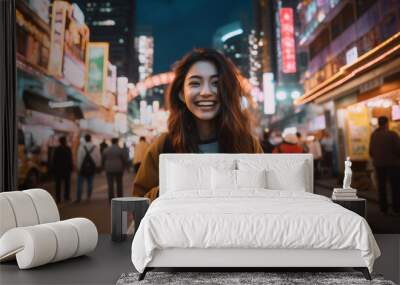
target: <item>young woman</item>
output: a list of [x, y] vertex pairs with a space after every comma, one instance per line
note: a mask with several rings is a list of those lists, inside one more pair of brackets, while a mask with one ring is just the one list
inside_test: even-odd
[[147, 196], [152, 200], [156, 198], [158, 194], [159, 173], [158, 168], [159, 154], [164, 153], [262, 153], [262, 148], [253, 133], [249, 115], [247, 110], [241, 107], [241, 102], [244, 93], [239, 82], [237, 69], [230, 60], [220, 53], [211, 49], [195, 49], [180, 60], [174, 70], [175, 77], [166, 94], [167, 107], [170, 113], [168, 121], [168, 132], [160, 136], [149, 148], [135, 178], [133, 196]]

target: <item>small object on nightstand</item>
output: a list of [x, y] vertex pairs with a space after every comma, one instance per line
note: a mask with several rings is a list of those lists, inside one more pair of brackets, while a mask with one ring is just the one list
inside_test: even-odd
[[356, 213], [365, 218], [366, 218], [366, 199], [360, 198], [355, 198], [353, 199], [332, 199], [333, 202], [340, 205], [345, 208], [350, 210]]
[[352, 163], [350, 160], [350, 157], [347, 157], [346, 161], [345, 162], [344, 181], [343, 179], [343, 189], [351, 189], [352, 169], [351, 171], [351, 167]]
[[350, 157], [347, 157], [346, 161], [345, 162], [345, 167], [343, 184], [343, 188], [334, 188], [334, 190], [332, 194], [332, 199], [335, 200], [353, 200], [358, 198], [357, 195], [357, 190], [351, 187], [352, 172], [351, 168], [352, 162], [350, 161]]
[[111, 236], [113, 241], [122, 241], [127, 238], [128, 222], [128, 212], [132, 213], [134, 217], [135, 229], [135, 233], [139, 226], [140, 222], [144, 216], [149, 206], [150, 202], [149, 198], [139, 197], [121, 197], [119, 198], [113, 198], [111, 202]]
[[334, 190], [332, 194], [332, 199], [343, 200], [353, 200], [358, 198], [357, 194], [357, 190], [352, 188], [347, 189], [339, 188], [334, 188]]

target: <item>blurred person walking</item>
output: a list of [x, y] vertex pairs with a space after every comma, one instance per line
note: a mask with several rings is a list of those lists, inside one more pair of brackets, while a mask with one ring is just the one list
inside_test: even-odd
[[322, 150], [321, 145], [318, 140], [315, 136], [311, 135], [312, 136], [308, 136], [306, 140], [306, 144], [308, 148], [308, 153], [312, 154], [313, 155], [314, 167], [314, 178], [319, 178], [320, 174], [320, 164], [322, 157]]
[[143, 160], [146, 152], [149, 146], [150, 145], [146, 142], [146, 138], [143, 136], [141, 136], [138, 143], [136, 145], [134, 151], [134, 162], [133, 160], [134, 165], [134, 169], [135, 173], [137, 173], [141, 164], [141, 163]]
[[372, 133], [369, 148], [369, 152], [372, 159], [376, 171], [378, 183], [379, 199], [380, 208], [382, 212], [387, 213], [388, 209], [388, 206], [386, 190], [386, 185], [387, 179], [390, 181], [392, 193], [392, 205], [394, 215], [400, 215], [400, 138], [396, 132], [389, 130], [388, 125], [388, 118], [383, 116], [378, 118], [378, 123], [379, 127]]
[[126, 162], [125, 166], [127, 171], [129, 172], [131, 164], [130, 153], [129, 154], [129, 149], [125, 141], [123, 144], [123, 145], [122, 149], [125, 157], [125, 162]]
[[72, 155], [71, 148], [67, 145], [67, 141], [65, 136], [59, 137], [59, 145], [55, 148], [53, 156], [53, 160], [51, 164], [53, 173], [54, 174], [56, 195], [56, 202], [59, 203], [61, 202], [61, 184], [64, 183], [64, 201], [70, 201], [70, 192], [71, 174], [73, 167]]
[[102, 139], [104, 140], [100, 143], [99, 148], [100, 146], [100, 151], [101, 155], [102, 155], [104, 151], [108, 146], [108, 144], [107, 144], [105, 139]]
[[87, 195], [87, 199], [90, 200], [92, 194], [93, 186], [93, 179], [97, 168], [100, 164], [100, 152], [98, 148], [91, 142], [91, 136], [87, 133], [84, 138], [84, 142], [79, 146], [78, 153], [77, 161], [78, 167], [77, 190], [77, 198], [76, 202], [80, 203], [82, 194], [82, 185], [85, 179], [86, 180], [88, 189]]
[[297, 143], [299, 142], [297, 137], [296, 134], [288, 133], [284, 133], [282, 137], [283, 141], [278, 145], [274, 148], [273, 153], [304, 153], [304, 149]]
[[300, 132], [296, 132], [296, 135], [298, 140], [298, 144], [303, 148], [303, 152], [306, 153], [310, 152], [309, 151], [308, 147], [304, 140], [303, 140], [302, 136]]
[[264, 153], [272, 153], [275, 147], [270, 141], [270, 134], [271, 134], [269, 130], [265, 130], [263, 134], [263, 140], [261, 144], [261, 146], [263, 150]]
[[321, 141], [320, 140], [322, 151], [322, 158], [321, 165], [326, 168], [328, 169], [330, 175], [333, 175], [333, 155], [334, 143], [333, 139], [331, 135], [328, 131], [323, 131], [323, 135]]
[[[99, 147], [100, 147], [101, 162], [104, 162], [103, 161], [103, 154], [104, 150], [108, 147], [108, 144], [107, 144], [105, 139], [102, 139], [104, 140], [100, 143]], [[101, 163], [101, 165], [102, 171], [104, 168], [104, 167], [103, 163]]]
[[103, 163], [107, 178], [108, 188], [108, 197], [110, 201], [114, 196], [114, 182], [116, 182], [117, 190], [117, 197], [123, 197], [123, 183], [122, 178], [124, 169], [127, 163], [125, 155], [123, 149], [118, 146], [118, 138], [112, 138], [112, 145], [105, 150], [103, 156]]

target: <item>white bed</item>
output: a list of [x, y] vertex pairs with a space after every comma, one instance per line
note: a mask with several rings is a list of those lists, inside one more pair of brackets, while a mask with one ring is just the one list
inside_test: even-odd
[[[366, 220], [358, 215], [334, 203], [325, 197], [313, 194], [313, 173], [312, 156], [307, 154], [286, 155], [281, 154], [164, 154], [160, 156], [160, 197], [153, 202], [141, 223], [132, 243], [132, 262], [143, 278], [147, 270], [156, 267], [343, 267], [361, 268], [366, 278], [370, 278], [374, 260], [381, 254]], [[193, 177], [193, 168], [197, 171]], [[266, 183], [262, 188], [260, 183]]]

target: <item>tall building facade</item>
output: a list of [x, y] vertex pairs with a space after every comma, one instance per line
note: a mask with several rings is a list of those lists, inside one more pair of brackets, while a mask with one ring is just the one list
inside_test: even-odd
[[[312, 126], [318, 130], [328, 131], [335, 138], [336, 156], [338, 162], [343, 161], [347, 155], [357, 164], [357, 168], [363, 170], [366, 174], [370, 159], [368, 149], [371, 132], [377, 127], [377, 117], [386, 116], [390, 121], [389, 127], [400, 134], [400, 8], [400, 2], [396, 0], [379, 1], [375, 0], [361, 1], [350, 0], [320, 1], [308, 1], [300, 2], [297, 9], [301, 25], [298, 40], [300, 47], [306, 51], [308, 55], [307, 69], [302, 78], [305, 94], [296, 100], [297, 105], [310, 105], [314, 103], [319, 109], [310, 120]], [[337, 168], [341, 171], [343, 167], [340, 162]], [[363, 187], [368, 188], [372, 183], [367, 183]], [[363, 180], [368, 182], [368, 177]]]
[[137, 65], [134, 47], [135, 27], [135, 0], [128, 0], [71, 0], [81, 8], [85, 17], [85, 21], [90, 30], [90, 42], [110, 42], [109, 58], [112, 63], [117, 66], [118, 76], [127, 76], [130, 82], [134, 82], [137, 77]]
[[226, 25], [218, 29], [214, 35], [213, 42], [213, 46], [217, 49], [224, 53], [227, 57], [231, 59], [233, 63], [237, 66], [244, 77], [248, 78], [249, 74], [249, 54], [247, 37], [248, 33], [245, 27], [240, 21], [236, 21]]
[[258, 41], [260, 52], [261, 69], [263, 73], [268, 72], [276, 73], [276, 52], [274, 47], [276, 44], [275, 27], [276, 25], [273, 18], [274, 16], [274, 8], [272, 0], [253, 0], [254, 26], [254, 33], [255, 37]]
[[[147, 78], [153, 74], [154, 56], [154, 37], [152, 36], [151, 27], [138, 27], [135, 35], [134, 42], [134, 46], [136, 54], [136, 60], [138, 64], [137, 66], [138, 76], [137, 80], [134, 82], [143, 82]], [[143, 98], [145, 94], [141, 94]]]
[[[276, 43], [275, 36], [275, 23], [273, 19], [274, 12], [274, 8], [271, 0], [253, 0], [254, 27], [249, 36], [250, 60], [250, 82], [257, 85], [262, 90], [263, 102], [263, 113], [266, 115], [271, 115], [276, 112], [275, 91], [275, 83], [277, 78], [276, 73], [276, 51], [275, 47]], [[263, 125], [266, 126], [268, 122], [264, 122]]]
[[277, 129], [282, 129], [292, 124], [292, 121], [298, 121], [299, 110], [293, 107], [293, 101], [301, 95], [302, 88], [299, 84], [300, 73], [298, 55], [299, 51], [295, 36], [297, 32], [297, 23], [298, 21], [295, 10], [298, 2], [297, 0], [278, 1], [266, 0], [253, 0], [254, 26], [254, 36], [258, 45], [260, 58], [258, 60], [261, 64], [261, 69], [257, 70], [257, 77], [261, 84], [264, 102], [263, 110], [264, 116], [262, 124], [266, 127]]

